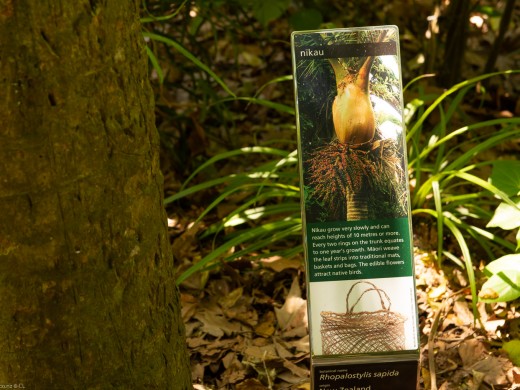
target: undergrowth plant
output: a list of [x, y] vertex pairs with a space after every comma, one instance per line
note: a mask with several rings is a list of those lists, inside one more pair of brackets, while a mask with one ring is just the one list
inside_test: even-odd
[[[297, 160], [297, 151], [288, 152], [280, 149], [256, 146], [227, 152], [215, 156], [199, 167], [186, 181], [185, 186], [201, 171], [224, 160], [242, 161], [252, 154], [260, 154], [265, 162], [246, 172], [227, 175], [184, 188], [180, 192], [165, 199], [165, 203], [168, 204], [197, 192], [219, 186], [219, 194], [198, 217], [198, 222], [222, 203], [227, 202], [234, 196], [240, 195], [241, 202], [227, 216], [210, 226], [200, 237], [202, 239], [223, 234], [224, 239], [222, 244], [214, 246], [211, 252], [180, 275], [177, 280], [178, 284], [198, 271], [212, 269], [223, 261], [231, 261], [246, 255], [255, 258], [275, 256], [292, 257], [303, 250], [297, 239], [301, 237], [300, 192], [298, 185]], [[280, 249], [273, 249], [278, 242], [292, 238], [293, 246], [282, 245]], [[265, 156], [271, 157], [266, 161]]]
[[[493, 76], [510, 72], [503, 72], [484, 75], [459, 83], [434, 99], [433, 103], [426, 105], [424, 100], [416, 99], [407, 105], [409, 123], [407, 135], [409, 150], [409, 174], [412, 185], [411, 194], [412, 215], [426, 214], [434, 217], [437, 223], [437, 263], [440, 269], [445, 258], [449, 259], [465, 270], [469, 281], [473, 303], [473, 311], [475, 319], [479, 318], [476, 304], [477, 300], [477, 285], [474, 273], [470, 238], [473, 245], [478, 244], [484, 249], [490, 259], [496, 258], [498, 254], [510, 253], [516, 251], [516, 245], [502, 236], [500, 232], [488, 225], [499, 199], [511, 208], [518, 208], [513, 200], [498, 186], [482, 178], [478, 171], [487, 166], [491, 166], [496, 162], [485, 158], [486, 152], [520, 136], [520, 118], [499, 118], [468, 124], [459, 128], [453, 128], [452, 121], [466, 95], [478, 82]], [[447, 250], [445, 243], [446, 229], [456, 241], [462, 255], [462, 262], [457, 254]], [[434, 129], [426, 129], [424, 124], [436, 108], [440, 119]]]
[[[473, 302], [477, 302], [477, 283], [474, 273], [474, 261], [470, 247], [478, 243], [487, 254], [490, 261], [506, 256], [490, 263], [484, 271], [490, 278], [479, 296], [484, 301], [509, 300], [520, 294], [518, 287], [520, 276], [504, 277], [518, 263], [517, 244], [506, 238], [507, 230], [518, 229], [520, 218], [512, 219], [508, 216], [518, 216], [520, 212], [518, 197], [520, 185], [512, 188], [498, 178], [504, 171], [511, 172], [511, 162], [498, 162], [485, 157], [489, 151], [519, 136], [520, 118], [496, 118], [456, 127], [454, 118], [463, 111], [461, 104], [478, 83], [493, 76], [514, 73], [510, 71], [484, 75], [458, 84], [436, 97], [424, 95], [409, 102], [405, 110], [405, 121], [407, 128], [408, 156], [412, 214], [432, 217], [437, 223], [437, 264], [440, 269], [446, 258], [466, 270]], [[166, 198], [165, 203], [169, 204], [197, 192], [217, 188], [219, 192], [197, 219], [200, 221], [222, 204], [229, 203], [231, 198], [239, 196], [241, 200], [227, 216], [212, 225], [201, 235], [201, 239], [212, 238], [213, 248], [209, 254], [181, 274], [178, 279], [179, 283], [199, 271], [212, 269], [224, 261], [231, 261], [246, 255], [255, 258], [278, 255], [287, 257], [303, 251], [298, 243], [301, 236], [300, 193], [297, 168], [297, 152], [261, 146], [253, 146], [219, 154], [209, 159], [195, 170], [178, 193]], [[149, 43], [162, 44], [185, 57], [197, 70], [218, 85], [223, 94], [212, 95], [210, 107], [216, 107], [239, 101], [261, 105], [284, 114], [294, 115], [294, 108], [259, 97], [261, 89], [253, 96], [239, 96], [206, 64], [163, 29], [146, 31], [142, 33]], [[262, 156], [259, 164], [245, 172], [228, 174], [192, 186], [192, 181], [205, 169], [218, 167], [228, 161], [239, 163], [254, 155]], [[165, 78], [160, 62], [151, 47], [147, 47], [149, 58], [161, 84]], [[162, 22], [176, 17], [187, 2], [183, 2], [176, 12], [162, 18], [144, 17], [143, 23]], [[457, 242], [460, 253], [446, 249], [445, 235], [450, 235]], [[482, 174], [484, 167], [493, 167], [494, 176], [488, 181]], [[433, 113], [440, 118], [435, 126], [427, 125]], [[266, 85], [291, 80], [290, 76], [277, 78]], [[478, 319], [478, 312], [474, 304], [474, 316]]]
[[[504, 237], [505, 226], [493, 224], [499, 218], [495, 212], [505, 208], [519, 212], [518, 203], [511, 196], [520, 194], [504, 188], [496, 179], [489, 181], [479, 176], [479, 171], [486, 166], [499, 166], [496, 161], [483, 158], [489, 150], [520, 136], [520, 118], [497, 118], [469, 124], [453, 129], [453, 119], [465, 97], [480, 81], [498, 74], [489, 74], [457, 84], [436, 98], [426, 96], [408, 103], [404, 112], [408, 129], [407, 133], [412, 215], [427, 215], [435, 219], [438, 233], [437, 264], [441, 268], [446, 258], [466, 270], [474, 303], [478, 301], [477, 286], [471, 248], [478, 243], [491, 259], [516, 252], [517, 245]], [[255, 258], [278, 255], [287, 257], [302, 252], [302, 246], [295, 244], [301, 238], [300, 190], [298, 185], [297, 152], [257, 146], [222, 153], [210, 159], [193, 172], [182, 190], [166, 199], [167, 204], [200, 191], [215, 187], [219, 189], [219, 194], [199, 216], [199, 221], [232, 196], [240, 193], [242, 201], [225, 218], [209, 227], [200, 238], [213, 237], [214, 248], [203, 258], [178, 276], [178, 284], [199, 271], [212, 269], [222, 262], [234, 260], [246, 255]], [[192, 180], [202, 171], [230, 159], [242, 160], [254, 153], [272, 157], [246, 172], [230, 174], [190, 186]], [[459, 246], [460, 254], [445, 248], [445, 235], [453, 237]], [[424, 125], [436, 109], [441, 120], [432, 130]], [[501, 273], [491, 266], [488, 275]], [[478, 319], [478, 312], [474, 304], [474, 315]], [[511, 264], [511, 258], [507, 258], [507, 265]], [[503, 298], [493, 295], [494, 299]]]
[[[508, 231], [512, 231], [516, 230], [516, 250], [520, 250], [520, 161], [512, 160], [498, 160], [493, 165], [493, 169], [489, 181], [495, 186], [507, 194], [515, 203], [517, 207], [514, 207], [510, 204], [506, 202], [501, 202], [495, 210], [492, 219], [486, 226], [490, 228], [498, 228]], [[479, 295], [480, 300], [487, 303], [511, 301], [520, 298], [520, 253], [508, 254], [497, 259], [486, 265], [484, 272], [489, 278], [483, 285]]]
[[[244, 145], [242, 135], [244, 121], [251, 122], [258, 130], [266, 126], [265, 116], [247, 116], [248, 103], [260, 104], [291, 115], [295, 112], [292, 106], [264, 98], [272, 93], [273, 88], [261, 89], [257, 82], [263, 78], [245, 78], [241, 76], [241, 68], [245, 64], [262, 72], [270, 54], [269, 50], [264, 50], [262, 42], [269, 40], [272, 34], [268, 28], [256, 22], [247, 9], [247, 1], [237, 0], [230, 2], [221, 0], [215, 1], [205, 0], [169, 2], [158, 0], [148, 0], [142, 3], [142, 35], [146, 43], [146, 49], [150, 63], [151, 79], [155, 91], [156, 123], [161, 139], [161, 148], [172, 170], [184, 178], [216, 150], [230, 150]], [[244, 44], [254, 38], [258, 46]], [[290, 69], [290, 62], [285, 66]], [[217, 66], [221, 71], [215, 72]]]

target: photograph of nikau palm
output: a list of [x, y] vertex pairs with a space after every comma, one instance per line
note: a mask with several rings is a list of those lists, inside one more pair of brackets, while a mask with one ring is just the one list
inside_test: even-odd
[[[401, 89], [397, 55], [367, 55], [342, 58], [312, 59], [301, 62], [297, 70], [299, 78], [309, 91], [303, 91], [299, 94], [303, 159], [307, 222], [318, 222], [335, 220], [344, 221], [405, 217], [407, 213], [405, 158], [403, 154], [403, 132], [401, 100]], [[395, 30], [378, 30], [374, 31], [357, 31], [347, 35], [331, 33], [318, 35], [321, 45], [359, 43], [380, 43], [397, 38]]]

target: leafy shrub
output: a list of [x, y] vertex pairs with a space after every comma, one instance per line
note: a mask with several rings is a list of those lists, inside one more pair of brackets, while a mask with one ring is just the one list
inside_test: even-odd
[[[484, 158], [487, 151], [519, 136], [520, 118], [501, 118], [472, 123], [450, 131], [451, 121], [468, 92], [479, 82], [502, 73], [493, 73], [471, 79], [457, 84], [439, 96], [430, 105], [425, 106], [424, 101], [417, 99], [407, 105], [410, 114], [419, 111], [417, 118], [410, 126], [407, 135], [409, 147], [409, 164], [410, 178], [413, 185], [411, 192], [412, 215], [425, 214], [435, 217], [437, 224], [437, 260], [440, 268], [444, 258], [450, 259], [466, 270], [474, 303], [473, 308], [474, 316], [478, 318], [476, 306], [477, 298], [477, 287], [473, 267], [473, 262], [468, 243], [469, 237], [481, 245], [491, 259], [496, 257], [495, 252], [508, 253], [515, 250], [515, 245], [496, 232], [485, 227], [492, 215], [492, 209], [498, 198], [511, 207], [517, 207], [508, 194], [496, 185], [479, 177], [479, 169], [486, 166], [492, 166], [495, 161]], [[459, 260], [457, 255], [446, 250], [444, 240], [445, 226], [457, 242], [464, 261]], [[423, 125], [436, 108], [438, 109], [440, 120], [433, 130], [425, 130]]]
[[[445, 92], [428, 104], [423, 100], [416, 99], [406, 105], [405, 115], [409, 129], [407, 136], [409, 151], [409, 173], [412, 184], [411, 195], [412, 215], [428, 215], [436, 218], [438, 237], [437, 257], [440, 268], [445, 258], [454, 262], [467, 271], [474, 303], [477, 303], [477, 287], [473, 267], [473, 261], [468, 240], [472, 238], [488, 253], [490, 259], [496, 258], [496, 253], [506, 254], [516, 251], [516, 245], [499, 234], [503, 229], [517, 228], [520, 218], [504, 220], [503, 214], [520, 213], [519, 208], [511, 196], [518, 195], [518, 189], [504, 188], [503, 183], [511, 183], [510, 178], [500, 179], [504, 172], [520, 172], [508, 166], [509, 162], [499, 162], [483, 159], [485, 152], [519, 136], [520, 118], [497, 118], [469, 124], [450, 131], [451, 121], [468, 92], [480, 81], [497, 74], [490, 74], [459, 83]], [[290, 256], [302, 251], [301, 245], [295, 245], [301, 234], [301, 223], [296, 151], [289, 152], [274, 148], [252, 147], [223, 153], [210, 159], [192, 174], [190, 180], [203, 170], [225, 159], [242, 157], [253, 152], [276, 157], [246, 172], [223, 176], [185, 189], [165, 200], [169, 203], [198, 191], [222, 185], [220, 193], [198, 218], [201, 219], [231, 195], [240, 192], [243, 202], [218, 223], [211, 226], [200, 238], [222, 233], [222, 243], [178, 278], [179, 283], [197, 271], [211, 269], [221, 261], [231, 261], [245, 255], [257, 257], [278, 255]], [[463, 259], [446, 249], [444, 238], [447, 232], [457, 241]], [[436, 108], [441, 118], [433, 130], [426, 129], [424, 124]], [[478, 169], [493, 165], [495, 169], [490, 182], [479, 177]], [[511, 264], [511, 257], [507, 262], [491, 263], [487, 270], [492, 274], [500, 274], [496, 267], [501, 264]], [[281, 242], [285, 242], [281, 249], [269, 250]], [[286, 241], [289, 237], [293, 239], [289, 248]], [[227, 254], [235, 246], [237, 251]], [[474, 307], [475, 319], [479, 315]], [[460, 141], [467, 134], [472, 135]]]

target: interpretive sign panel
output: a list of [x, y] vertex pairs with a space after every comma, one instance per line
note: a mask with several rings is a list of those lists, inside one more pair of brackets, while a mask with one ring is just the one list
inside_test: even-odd
[[[392, 367], [402, 366], [416, 378], [419, 345], [408, 184], [398, 33], [396, 26], [374, 27], [296, 32], [292, 33], [292, 48], [299, 150], [304, 244], [307, 268], [311, 346], [314, 386], [322, 386], [317, 373], [329, 364], [347, 363], [349, 370], [353, 370], [356, 359], [374, 356], [366, 364], [376, 364], [366, 369], [372, 379], [343, 388], [377, 388], [377, 373], [384, 371], [386, 363], [377, 363], [381, 357], [395, 356]], [[329, 380], [327, 388], [336, 388]]]
[[370, 363], [324, 365], [313, 365], [314, 388], [317, 390], [386, 390], [390, 389], [409, 390], [415, 390], [417, 387], [417, 361], [388, 361], [381, 363], [370, 362]]

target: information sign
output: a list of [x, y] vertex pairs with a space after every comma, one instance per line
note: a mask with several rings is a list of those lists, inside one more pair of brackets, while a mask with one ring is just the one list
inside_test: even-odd
[[304, 242], [307, 277], [313, 385], [317, 389], [415, 389], [417, 384], [419, 344], [406, 152], [398, 30], [395, 26], [374, 27], [294, 32], [291, 38], [296, 102]]

